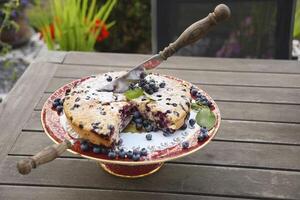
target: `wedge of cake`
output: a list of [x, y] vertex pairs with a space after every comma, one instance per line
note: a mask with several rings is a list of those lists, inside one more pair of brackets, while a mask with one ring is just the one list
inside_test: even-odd
[[114, 94], [111, 92], [102, 92], [98, 89], [104, 84], [111, 81], [125, 72], [120, 72], [116, 73], [107, 73], [103, 75], [93, 76], [87, 80], [79, 84], [66, 93], [66, 95], [63, 106], [64, 108], [64, 112], [72, 128], [83, 138], [88, 140], [94, 144], [107, 146], [108, 147], [119, 141], [119, 134], [127, 125], [131, 119], [131, 113], [132, 103], [128, 102], [123, 94]]
[[[186, 118], [190, 111], [191, 101], [190, 89], [190, 85], [185, 82], [180, 82], [176, 80], [163, 76], [156, 74], [150, 74], [145, 77], [145, 81], [140, 81], [139, 86], [145, 89], [145, 95], [133, 100], [132, 101], [134, 105], [145, 118], [155, 122], [157, 124], [158, 128], [164, 131], [173, 132], [181, 127], [184, 123]], [[157, 87], [157, 89], [154, 88]]]

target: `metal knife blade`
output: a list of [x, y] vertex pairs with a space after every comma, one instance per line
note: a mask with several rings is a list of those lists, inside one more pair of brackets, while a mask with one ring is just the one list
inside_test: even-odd
[[133, 82], [137, 82], [140, 78], [142, 73], [143, 73], [147, 70], [151, 70], [157, 67], [164, 60], [159, 54], [155, 54], [157, 55], [154, 55], [150, 58], [148, 60], [144, 61], [123, 75], [114, 80], [100, 89], [103, 91], [110, 91], [120, 93], [124, 92], [129, 89], [129, 85]]

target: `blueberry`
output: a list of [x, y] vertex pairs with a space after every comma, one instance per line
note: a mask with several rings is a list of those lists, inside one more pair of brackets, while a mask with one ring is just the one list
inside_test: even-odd
[[154, 93], [153, 89], [149, 88], [151, 89], [149, 89], [145, 92], [148, 93], [150, 95], [152, 95]]
[[152, 83], [149, 83], [149, 87], [152, 89], [154, 89], [156, 86], [154, 82], [150, 82]]
[[140, 154], [140, 151], [136, 149], [133, 150], [133, 155]]
[[101, 149], [101, 153], [105, 155], [108, 153], [108, 149], [104, 147], [102, 148]]
[[180, 128], [180, 130], [185, 130], [187, 127], [188, 126], [184, 123]]
[[140, 115], [139, 111], [135, 111], [133, 114], [133, 117], [136, 118], [140, 118], [141, 114]]
[[101, 147], [100, 146], [96, 146], [96, 144], [93, 148], [93, 152], [97, 154], [101, 153]]
[[126, 154], [127, 153], [123, 150], [120, 150], [118, 154], [119, 157], [121, 158], [125, 158]]
[[192, 96], [196, 96], [198, 91], [196, 88], [192, 88], [190, 92]]
[[148, 75], [144, 72], [142, 72], [140, 75], [140, 79], [143, 79]]
[[190, 144], [186, 141], [182, 142], [182, 148], [184, 149], [188, 149], [189, 145]]
[[194, 126], [196, 121], [194, 119], [190, 119], [189, 122], [190, 125], [193, 126]]
[[202, 92], [197, 92], [196, 97], [199, 98], [203, 98], [204, 96], [200, 93]]
[[148, 120], [144, 120], [142, 123], [144, 127], [148, 125], [149, 124], [150, 124]]
[[153, 92], [158, 92], [159, 88], [158, 87], [154, 87], [153, 90]]
[[56, 111], [58, 112], [59, 115], [63, 110], [63, 106], [60, 105], [56, 107]]
[[142, 118], [135, 118], [134, 120], [137, 124], [141, 124], [143, 122]]
[[140, 154], [134, 154], [132, 157], [133, 160], [135, 161], [139, 161], [140, 159]]
[[202, 132], [200, 133], [207, 133], [208, 131], [206, 127], [201, 127], [200, 131]]
[[212, 102], [210, 101], [208, 101], [207, 104], [208, 107], [211, 107], [212, 106]]
[[199, 142], [201, 142], [207, 138], [208, 137], [207, 133], [203, 133], [201, 132], [198, 136], [197, 138]]
[[146, 83], [143, 87], [144, 90], [147, 91], [150, 89], [149, 84]]
[[152, 140], [152, 134], [148, 134], [147, 133], [146, 138], [148, 141]]
[[144, 127], [147, 132], [151, 132], [152, 130], [152, 126], [149, 124]]
[[132, 151], [128, 151], [126, 152], [127, 158], [131, 159], [133, 156], [133, 152]]
[[164, 88], [166, 84], [165, 82], [161, 82], [159, 85], [160, 88]]
[[61, 99], [60, 98], [56, 98], [54, 101], [54, 102], [58, 102], [59, 103]]
[[85, 142], [81, 144], [80, 147], [82, 151], [88, 151], [89, 149], [89, 144], [86, 142]]
[[141, 156], [147, 156], [148, 153], [146, 149], [144, 148], [142, 148], [141, 151]]
[[56, 109], [56, 107], [60, 105], [59, 102], [55, 102], [55, 100], [52, 104], [52, 108]]
[[112, 77], [110, 76], [107, 77], [109, 78], [105, 79], [109, 82], [113, 81], [112, 80]]
[[116, 158], [116, 154], [115, 151], [109, 151], [108, 156], [110, 159], [115, 159]]

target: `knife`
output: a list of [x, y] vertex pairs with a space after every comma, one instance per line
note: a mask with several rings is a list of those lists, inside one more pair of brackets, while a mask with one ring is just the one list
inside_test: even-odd
[[225, 20], [229, 18], [231, 13], [229, 8], [224, 4], [220, 4], [215, 8], [213, 13], [209, 13], [208, 16], [194, 23], [187, 28], [178, 38], [175, 42], [169, 44], [169, 46], [165, 48], [157, 54], [146, 60], [141, 63], [123, 75], [114, 80], [100, 89], [103, 91], [112, 91], [118, 93], [122, 93], [129, 89], [129, 85], [133, 82], [137, 82], [145, 71], [155, 69], [156, 67], [181, 48], [197, 41], [201, 38], [205, 36], [210, 30], [220, 22]]

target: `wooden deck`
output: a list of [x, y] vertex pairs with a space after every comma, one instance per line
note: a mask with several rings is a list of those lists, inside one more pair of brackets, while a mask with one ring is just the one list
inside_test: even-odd
[[215, 99], [221, 110], [222, 118], [221, 128], [214, 140], [203, 149], [187, 157], [169, 162], [158, 172], [148, 177], [133, 180], [114, 177], [101, 170], [95, 163], [72, 154], [66, 153], [60, 158], [33, 171], [30, 175], [22, 176], [16, 171], [16, 162], [25, 157], [32, 155], [53, 142], [44, 134], [40, 120], [40, 112], [43, 104], [49, 95], [59, 87], [72, 80], [84, 76], [114, 70], [128, 69], [148, 57], [147, 55], [95, 53], [53, 52], [46, 57], [40, 59], [29, 67], [0, 106], [0, 200], [29, 199], [65, 199], [69, 200], [82, 199], [108, 199], [112, 200], [151, 199], [177, 200], [182, 199], [198, 200], [245, 199], [300, 199], [300, 63], [295, 61], [199, 58], [177, 57], [171, 58], [158, 69], [160, 73], [173, 75], [196, 84], [206, 91]]

